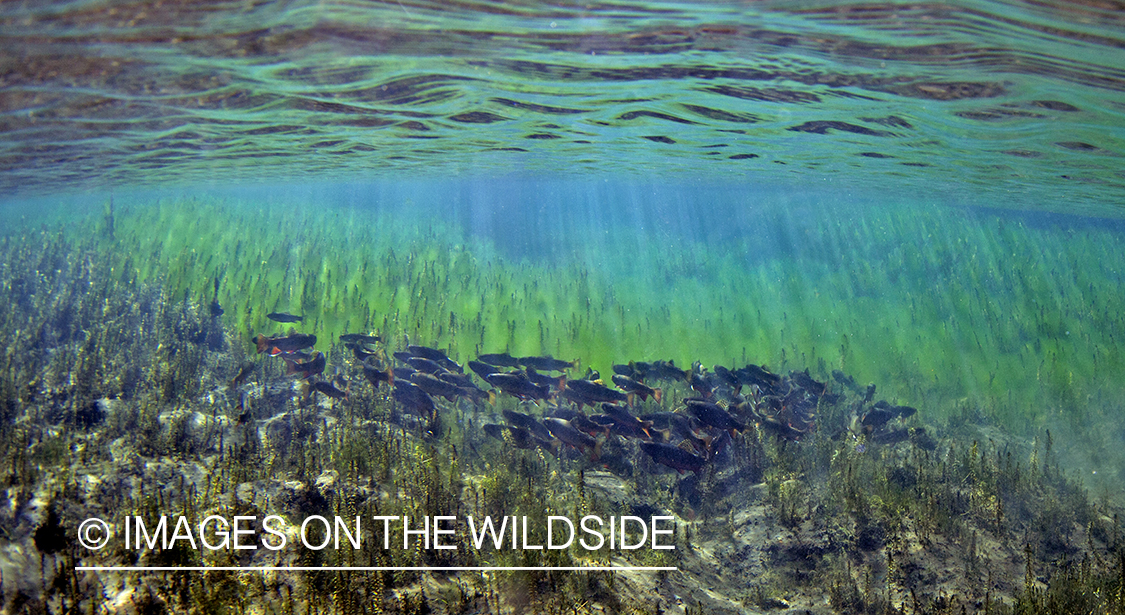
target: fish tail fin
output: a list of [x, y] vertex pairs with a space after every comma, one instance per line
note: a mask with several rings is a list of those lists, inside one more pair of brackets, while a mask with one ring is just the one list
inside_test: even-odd
[[571, 369], [579, 369], [581, 364], [581, 358], [577, 358], [570, 363], [571, 367]]
[[634, 406], [636, 395], [635, 393], [628, 393], [626, 396], [627, 405], [631, 407]]
[[654, 391], [653, 397], [658, 404], [661, 403], [662, 397], [662, 389], [657, 387]]
[[657, 433], [661, 434], [661, 441], [666, 443], [671, 440], [672, 431], [669, 427], [669, 429], [660, 430], [656, 430], [656, 434]]
[[257, 353], [260, 354], [268, 348], [269, 344], [267, 338], [263, 334], [259, 334], [255, 339], [257, 349]]
[[290, 376], [295, 375], [301, 371], [297, 368], [296, 361], [282, 357], [286, 364], [286, 370], [285, 375]]
[[560, 376], [557, 380], [556, 390], [561, 391], [565, 386], [567, 379], [566, 374]]
[[596, 440], [591, 453], [591, 461], [596, 461], [600, 458], [601, 450], [604, 440]]
[[642, 421], [642, 430], [651, 440], [653, 437], [654, 430], [652, 430], [652, 425], [653, 425], [652, 421]]
[[492, 406], [496, 404], [497, 396], [495, 390], [489, 390], [488, 392], [489, 402]]

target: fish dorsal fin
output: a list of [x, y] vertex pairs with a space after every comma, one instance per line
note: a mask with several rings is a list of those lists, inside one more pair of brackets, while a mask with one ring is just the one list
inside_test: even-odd
[[297, 333], [294, 327], [291, 326], [288, 331], [287, 335], [289, 336], [293, 336]]
[[684, 451], [694, 455], [695, 453], [695, 449], [688, 440], [683, 440], [679, 443], [678, 448]]
[[730, 403], [727, 399], [721, 399], [716, 402], [717, 405], [725, 411], [729, 411]]

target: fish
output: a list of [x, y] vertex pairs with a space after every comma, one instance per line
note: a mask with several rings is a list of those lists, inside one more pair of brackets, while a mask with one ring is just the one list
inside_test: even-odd
[[395, 400], [402, 404], [408, 411], [432, 420], [436, 412], [436, 407], [431, 397], [418, 386], [407, 380], [395, 379], [393, 396]]
[[253, 372], [256, 366], [252, 363], [245, 363], [240, 368], [238, 372], [229, 384], [229, 388], [236, 389], [246, 382], [246, 381]]
[[687, 451], [679, 447], [657, 442], [641, 442], [639, 447], [656, 462], [676, 470], [682, 475], [685, 471], [699, 472], [704, 466], [706, 462], [705, 458]]
[[628, 377], [640, 382], [643, 380], [644, 374], [635, 369], [634, 364], [615, 364], [611, 367], [614, 374]]
[[645, 379], [651, 378], [657, 380], [667, 380], [678, 381], [687, 380], [691, 373], [691, 370], [686, 370], [676, 367], [673, 360], [665, 361], [658, 360], [650, 364], [637, 362], [633, 365], [641, 371]]
[[378, 352], [372, 352], [366, 349], [362, 344], [354, 343], [345, 343], [345, 346], [351, 350], [355, 359], [361, 362], [366, 361], [368, 357], [378, 356]]
[[459, 373], [463, 373], [463, 369], [461, 365], [449, 358], [446, 353], [433, 348], [417, 345], [408, 345], [405, 351], [416, 357], [420, 357], [434, 362], [440, 365], [446, 370]]
[[505, 420], [511, 425], [522, 428], [530, 432], [538, 438], [549, 442], [552, 438], [551, 434], [544, 424], [533, 417], [529, 415], [514, 411], [506, 410], [501, 413]]
[[[615, 385], [627, 393], [634, 394], [641, 397], [642, 401], [646, 401], [651, 397], [658, 403], [662, 400], [662, 390], [659, 388], [652, 388], [628, 376], [616, 374], [611, 379]], [[633, 400], [629, 400], [630, 406]]]
[[522, 367], [529, 367], [543, 371], [560, 371], [568, 369], [577, 368], [581, 362], [577, 359], [569, 362], [556, 359], [548, 355], [549, 356], [535, 356], [523, 357], [516, 359]]
[[566, 381], [564, 390], [573, 393], [567, 397], [580, 404], [594, 405], [600, 402], [627, 402], [628, 398], [625, 393], [607, 387], [599, 382], [588, 380], [577, 379]]
[[554, 377], [538, 373], [533, 367], [527, 367], [524, 372], [530, 381], [541, 386], [553, 387], [557, 389], [561, 388], [565, 382], [565, 376], [558, 377]]
[[696, 432], [699, 426], [698, 422], [693, 416], [671, 412], [658, 412], [639, 416], [639, 420], [651, 423], [654, 429], [665, 433], [665, 440], [671, 435], [675, 435], [682, 439], [700, 439]]
[[282, 323], [290, 323], [303, 322], [305, 316], [301, 316], [285, 313], [272, 312], [266, 315], [267, 318], [274, 321]]
[[602, 442], [578, 429], [569, 422], [563, 419], [549, 417], [542, 420], [549, 433], [560, 441], [575, 448], [589, 453], [591, 461], [595, 461], [599, 458]]
[[427, 358], [415, 356], [411, 356], [405, 361], [409, 366], [417, 371], [432, 374], [437, 374], [443, 372], [448, 371], [443, 365], [433, 360]]
[[874, 405], [872, 409], [865, 413], [860, 423], [870, 431], [880, 428], [888, 422], [899, 417], [907, 418], [918, 412], [915, 408], [907, 406], [895, 406], [881, 400]]
[[317, 340], [316, 336], [311, 334], [305, 334], [293, 333], [287, 336], [267, 337], [260, 333], [255, 340], [258, 354], [266, 352], [272, 356], [291, 353], [314, 346]]
[[722, 430], [739, 431], [745, 430], [745, 426], [719, 405], [713, 402], [693, 398], [686, 400], [686, 409], [702, 423]]
[[312, 389], [334, 399], [342, 399], [347, 397], [346, 391], [339, 389], [331, 383], [324, 381], [318, 381], [312, 384]]
[[764, 366], [758, 366], [753, 364], [749, 364], [744, 367], [734, 372], [742, 383], [756, 385], [766, 393], [771, 394], [775, 393], [775, 389], [781, 384], [781, 377], [768, 371]]
[[321, 352], [317, 352], [312, 358], [306, 361], [298, 361], [287, 357], [283, 357], [287, 364], [286, 376], [290, 376], [296, 375], [301, 379], [307, 379], [311, 377], [322, 373], [326, 366], [326, 356]]
[[832, 370], [832, 377], [842, 385], [853, 391], [858, 391], [861, 389], [854, 379], [854, 378], [846, 374], [840, 370]]
[[486, 376], [485, 380], [494, 387], [510, 395], [524, 399], [547, 399], [550, 393], [549, 387], [537, 385], [529, 380], [525, 374], [494, 373]]
[[917, 409], [909, 406], [902, 406], [889, 404], [888, 402], [881, 400], [873, 405], [874, 408], [886, 410], [895, 414], [896, 417], [907, 418], [917, 413]]
[[792, 440], [798, 440], [806, 434], [792, 425], [771, 417], [767, 417], [759, 421], [757, 425], [761, 430], [770, 432], [781, 438]]
[[826, 383], [819, 382], [813, 379], [806, 368], [805, 370], [800, 372], [796, 371], [791, 371], [789, 375], [791, 380], [799, 386], [814, 395], [818, 397], [824, 394], [827, 386]]
[[487, 424], [483, 426], [487, 435], [498, 439], [519, 449], [528, 450], [538, 448], [544, 448], [553, 454], [557, 454], [558, 442], [552, 439], [544, 440], [538, 437], [530, 431], [521, 427], [507, 425]]
[[472, 360], [468, 362], [468, 368], [483, 379], [487, 379], [487, 376], [494, 373], [502, 373], [501, 370], [489, 364], [482, 362]]
[[598, 423], [587, 417], [580, 412], [568, 418], [558, 417], [553, 418], [563, 418], [569, 422], [577, 429], [582, 432], [592, 436], [603, 435], [607, 435], [610, 429], [608, 426]]
[[477, 358], [477, 362], [483, 363], [495, 367], [502, 367], [517, 368], [521, 367], [519, 360], [506, 353], [496, 353], [492, 354], [485, 354], [481, 355]]
[[[603, 403], [600, 407], [605, 414], [613, 418], [618, 426], [629, 435], [636, 437], [644, 437], [653, 438], [652, 428], [653, 424], [642, 420], [634, 416], [625, 408], [613, 404]], [[639, 432], [644, 435], [639, 436], [633, 435]]]
[[460, 388], [453, 384], [445, 381], [432, 374], [419, 371], [411, 375], [410, 381], [431, 396], [441, 396], [450, 401], [454, 401], [460, 392]]
[[366, 344], [371, 345], [382, 341], [381, 336], [353, 333], [339, 335], [339, 341], [343, 343], [358, 344]]
[[743, 384], [736, 374], [727, 368], [721, 365], [714, 365], [713, 370], [719, 380], [736, 391], [739, 392]]

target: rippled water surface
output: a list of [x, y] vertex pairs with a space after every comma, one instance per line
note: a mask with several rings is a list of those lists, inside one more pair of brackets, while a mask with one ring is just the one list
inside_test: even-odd
[[814, 2], [714, 3], [616, 2], [291, 2], [139, 1], [7, 2], [0, 6], [0, 147], [0, 190], [7, 194], [140, 185], [505, 173], [782, 180], [880, 189], [907, 189], [1008, 207], [1119, 215], [1125, 172], [1120, 158], [1125, 122], [1125, 7], [1115, 2], [830, 3]]

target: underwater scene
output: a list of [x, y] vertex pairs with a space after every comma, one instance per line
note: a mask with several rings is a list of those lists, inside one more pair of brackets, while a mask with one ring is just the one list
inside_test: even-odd
[[138, 614], [589, 613], [654, 614], [1125, 613], [1125, 5], [1113, 1], [904, 3], [815, 0], [780, 2], [305, 0], [62, 0], [0, 4], [0, 613]]

